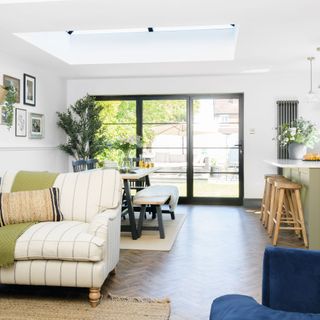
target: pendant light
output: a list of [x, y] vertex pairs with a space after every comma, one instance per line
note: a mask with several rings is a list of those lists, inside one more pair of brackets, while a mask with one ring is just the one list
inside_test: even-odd
[[313, 83], [312, 68], [312, 64], [315, 57], [307, 57], [308, 62], [309, 60], [310, 66], [310, 89], [307, 95], [307, 102], [312, 103], [319, 102], [320, 100], [318, 94], [313, 91]]

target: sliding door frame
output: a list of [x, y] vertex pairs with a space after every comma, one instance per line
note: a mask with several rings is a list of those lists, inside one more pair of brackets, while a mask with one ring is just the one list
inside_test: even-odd
[[[186, 174], [187, 192], [187, 197], [180, 197], [179, 203], [194, 204], [209, 204], [232, 205], [242, 205], [243, 201], [244, 191], [243, 158], [244, 143], [243, 139], [244, 103], [244, 97], [242, 93], [232, 93], [228, 94], [187, 94], [165, 95], [101, 95], [95, 96], [96, 101], [107, 101], [132, 100], [136, 101], [136, 134], [142, 137], [143, 123], [143, 100], [186, 100], [187, 139], [187, 170]], [[193, 117], [193, 99], [239, 99], [239, 174], [239, 198], [215, 197], [193, 197]], [[137, 151], [137, 156], [143, 151], [140, 147]]]

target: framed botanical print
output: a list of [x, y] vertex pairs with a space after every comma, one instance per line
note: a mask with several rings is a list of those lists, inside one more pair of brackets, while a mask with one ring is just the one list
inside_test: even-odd
[[27, 133], [27, 112], [25, 109], [15, 108], [15, 136], [20, 137], [26, 137]]
[[20, 79], [15, 78], [8, 75], [3, 75], [3, 87], [7, 88], [12, 87], [16, 90], [16, 103], [20, 103]]
[[34, 139], [40, 139], [44, 137], [44, 115], [42, 114], [30, 113], [29, 116], [29, 138]]
[[36, 104], [36, 78], [30, 75], [26, 74], [25, 73], [23, 77], [24, 83], [24, 104], [26, 105], [35, 106]]

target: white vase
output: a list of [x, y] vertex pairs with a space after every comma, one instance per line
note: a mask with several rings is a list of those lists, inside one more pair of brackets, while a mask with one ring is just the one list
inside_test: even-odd
[[298, 160], [300, 160], [304, 158], [302, 157], [306, 154], [307, 148], [304, 144], [301, 144], [293, 142], [294, 143], [290, 143], [288, 147], [289, 159]]

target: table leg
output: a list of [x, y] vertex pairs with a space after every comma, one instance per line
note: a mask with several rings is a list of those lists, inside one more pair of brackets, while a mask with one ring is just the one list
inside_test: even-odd
[[[152, 205], [151, 204], [149, 213], [153, 214], [152, 215], [152, 219], [155, 219], [156, 217], [156, 207]], [[146, 187], [150, 186], [151, 185], [149, 176], [148, 174], [145, 178]]]
[[135, 220], [134, 211], [131, 198], [130, 188], [129, 184], [129, 180], [123, 180], [125, 192], [126, 202], [127, 200], [128, 211], [130, 227], [132, 238], [134, 240], [138, 239], [138, 235]]
[[146, 186], [150, 186], [151, 184], [150, 183], [150, 179], [148, 174], [145, 178]]

